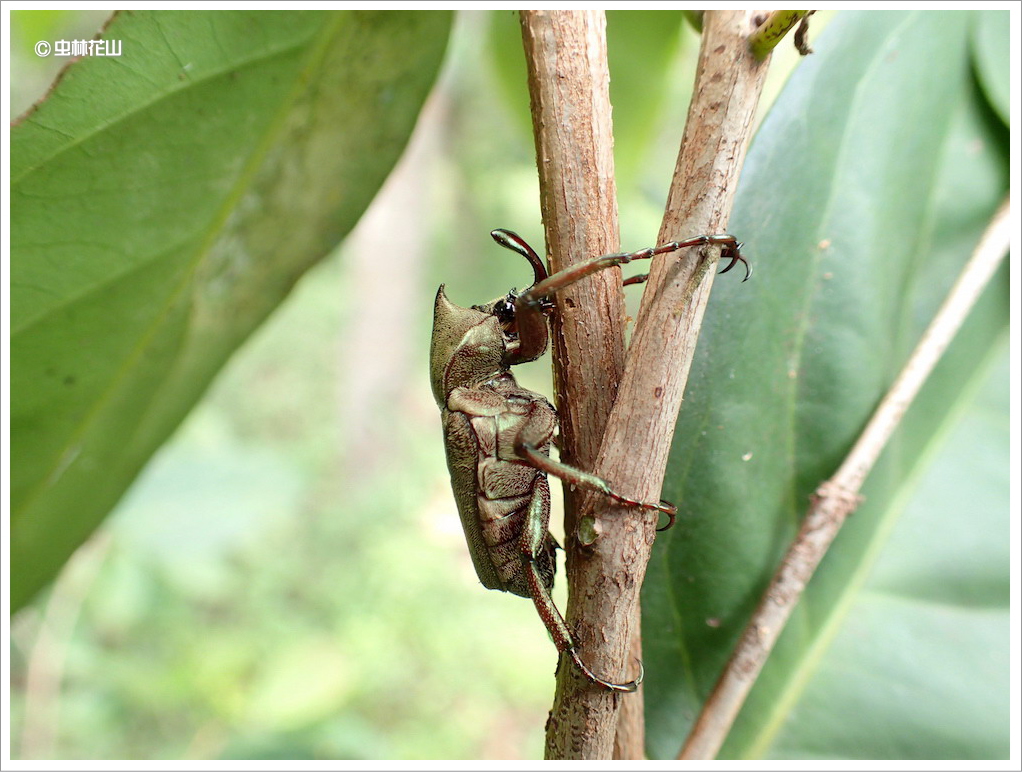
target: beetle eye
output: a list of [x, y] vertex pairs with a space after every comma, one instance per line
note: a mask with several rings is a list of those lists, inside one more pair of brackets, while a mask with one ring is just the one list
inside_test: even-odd
[[510, 293], [507, 297], [503, 298], [494, 305], [493, 313], [503, 327], [508, 327], [515, 322], [515, 310], [514, 306], [515, 300], [514, 294]]

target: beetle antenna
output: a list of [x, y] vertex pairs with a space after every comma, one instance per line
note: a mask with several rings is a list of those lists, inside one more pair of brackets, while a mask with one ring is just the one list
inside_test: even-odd
[[527, 242], [515, 232], [504, 229], [496, 229], [490, 232], [491, 237], [500, 245], [523, 256], [528, 260], [534, 271], [534, 286], [548, 277], [548, 273], [544, 262]]

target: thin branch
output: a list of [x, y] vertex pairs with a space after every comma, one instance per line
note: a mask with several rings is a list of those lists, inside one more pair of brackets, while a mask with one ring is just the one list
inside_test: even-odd
[[747, 626], [729, 662], [701, 712], [678, 759], [714, 759], [749, 692], [806, 585], [849, 514], [858, 506], [861, 486], [919, 390], [956, 333], [1006, 253], [1010, 238], [1009, 203], [1005, 201], [984, 233], [974, 253], [908, 361], [839, 470], [817, 490], [799, 532]]
[[[527, 60], [547, 252], [553, 273], [596, 255], [618, 251], [619, 238], [604, 17], [602, 12], [522, 11], [521, 18]], [[595, 459], [619, 379], [624, 368], [624, 300], [619, 269], [602, 271], [565, 289], [557, 294], [558, 311], [553, 322], [553, 348], [564, 460], [588, 469]]]
[[[626, 490], [640, 499], [655, 499], [661, 486], [675, 424], [713, 278], [717, 248], [683, 250], [654, 260], [642, 301], [620, 391], [609, 422], [598, 466], [610, 480], [632, 483]], [[754, 60], [748, 49], [746, 36], [750, 28], [749, 11], [706, 11], [694, 92], [658, 242], [662, 243], [701, 234], [725, 232], [767, 66]], [[629, 446], [643, 447], [643, 454], [628, 453]], [[651, 542], [652, 531], [644, 535]]]
[[803, 56], [812, 52], [805, 43], [808, 17], [815, 11], [797, 10], [779, 10], [771, 12], [750, 37], [749, 44], [756, 58], [762, 60], [775, 48], [789, 31], [801, 22], [796, 38], [796, 45]]
[[[521, 16], [529, 79], [545, 232], [552, 273], [593, 256], [618, 251], [619, 242], [604, 14], [600, 12], [522, 11]], [[624, 366], [624, 302], [619, 269], [603, 271], [558, 293], [552, 334], [556, 400], [561, 422], [560, 448], [562, 460], [584, 469], [592, 469]], [[581, 547], [577, 541], [576, 495], [565, 490], [565, 528], [569, 598], [566, 619], [579, 638], [586, 663], [602, 676], [628, 680], [620, 670], [629, 632], [587, 623], [609, 615], [599, 608], [609, 599], [578, 570]], [[575, 668], [565, 666], [559, 670], [558, 688], [547, 729], [547, 758], [569, 758], [571, 747], [600, 745], [598, 758], [610, 758], [616, 717], [613, 697], [578, 678]], [[628, 695], [630, 738], [622, 753], [641, 758], [643, 744], [641, 695]], [[592, 699], [605, 707], [594, 714], [578, 710], [579, 705], [567, 695], [580, 690], [592, 692]], [[612, 528], [601, 533], [602, 555], [613, 556], [617, 538]], [[595, 571], [606, 577], [605, 568], [597, 565]]]
[[[625, 493], [644, 500], [657, 501], [680, 403], [712, 277], [714, 250], [688, 250], [654, 262], [621, 386], [611, 412], [597, 462], [591, 467]], [[706, 14], [696, 85], [659, 243], [724, 229], [750, 134], [766, 66], [755, 61], [748, 47], [749, 13], [715, 11]], [[652, 516], [613, 506], [605, 497], [583, 496], [579, 502], [579, 519], [568, 522], [569, 588], [568, 620], [582, 644], [582, 654], [589, 666], [605, 677], [622, 679], [633, 676], [635, 666], [629, 655], [629, 643], [637, 632], [639, 593], [646, 569], [656, 525]], [[619, 707], [635, 696], [611, 694], [577, 678], [573, 668], [560, 668], [555, 705], [548, 723], [548, 756], [555, 758], [605, 759], [610, 756]], [[576, 521], [600, 536], [585, 549], [574, 543]]]

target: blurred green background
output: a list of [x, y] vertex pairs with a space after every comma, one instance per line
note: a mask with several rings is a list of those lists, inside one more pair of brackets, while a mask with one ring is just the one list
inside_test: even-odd
[[[487, 237], [493, 227], [512, 227], [539, 248], [542, 242], [535, 164], [516, 12], [458, 12], [443, 69], [403, 158], [358, 226], [337, 251], [304, 276], [286, 301], [234, 356], [196, 409], [155, 457], [110, 517], [70, 561], [54, 584], [11, 620], [11, 751], [15, 758], [515, 759], [540, 757], [557, 655], [528, 600], [483, 590], [472, 569], [452, 500], [426, 368], [432, 299], [440, 282], [461, 305], [482, 302], [528, 282], [528, 273]], [[622, 245], [631, 249], [649, 245], [657, 232], [685, 118], [699, 40], [677, 11], [608, 13]], [[109, 14], [93, 11], [13, 11], [11, 113], [16, 117], [45, 93], [64, 60], [34, 56], [36, 40], [91, 38]], [[787, 42], [776, 51], [760, 110], [763, 115], [799, 58]], [[549, 361], [545, 358], [517, 371], [524, 386], [550, 394]], [[829, 13], [814, 16], [812, 40], [827, 23]], [[559, 501], [554, 503], [554, 531], [559, 531]]]
[[[289, 297], [231, 358], [198, 405], [49, 587], [11, 619], [12, 754], [19, 758], [539, 758], [556, 654], [528, 601], [482, 589], [471, 567], [452, 500], [426, 370], [432, 300], [440, 281], [458, 304], [479, 303], [528, 282], [528, 271], [489, 240], [492, 227], [513, 227], [539, 248], [542, 232], [517, 13], [458, 12], [438, 80], [429, 90], [447, 38], [448, 13], [343, 11], [124, 12], [108, 32], [134, 42], [132, 58], [83, 61], [45, 104], [12, 131], [12, 333], [14, 485], [12, 574], [21, 605], [81, 541], [190, 403], [226, 355], [313, 260], [350, 228], [419, 120], [400, 162], [342, 246], [303, 276]], [[677, 436], [669, 494], [686, 512], [659, 544], [643, 596], [649, 752], [671, 758], [721, 662], [804, 499], [858, 429], [1007, 187], [1008, 44], [1003, 12], [843, 13], [799, 72], [750, 153], [731, 226], [750, 243], [757, 281], [717, 285]], [[906, 461], [875, 472], [863, 505], [814, 581], [741, 717], [724, 754], [755, 757], [996, 758], [1007, 754], [1007, 649], [1006, 450], [1005, 269], [935, 375], [891, 453]], [[607, 14], [623, 246], [648, 246], [656, 235], [686, 113], [698, 39], [676, 10]], [[65, 59], [35, 57], [35, 41], [92, 38], [106, 13], [22, 10], [12, 14], [12, 112], [16, 117], [45, 93]], [[776, 52], [761, 107], [762, 118], [798, 59], [788, 40]], [[791, 492], [775, 448], [787, 438], [809, 458]], [[801, 377], [786, 359], [803, 299], [808, 310]], [[523, 385], [550, 394], [548, 360], [518, 369]], [[785, 393], [810, 420], [801, 435], [784, 424]], [[878, 608], [866, 572], [901, 603]], [[763, 518], [771, 486], [780, 488], [779, 520]], [[993, 358], [988, 403], [972, 398]], [[912, 480], [939, 448], [936, 462], [916, 496]], [[133, 282], [132, 259], [159, 269]], [[902, 538], [891, 526], [911, 495]], [[128, 359], [107, 352], [111, 340], [127, 341]], [[935, 605], [931, 588], [965, 595]], [[991, 467], [978, 474], [946, 450]], [[291, 163], [311, 176], [275, 177]], [[829, 16], [813, 18], [813, 40]]]
[[[11, 737], [13, 758], [390, 758], [534, 758], [540, 756], [557, 655], [529, 602], [482, 589], [473, 572], [452, 500], [426, 370], [432, 298], [442, 280], [456, 303], [481, 302], [528, 281], [517, 262], [505, 259], [487, 237], [493, 227], [511, 227], [540, 247], [542, 230], [517, 13], [459, 12], [441, 75], [400, 164], [357, 228], [338, 250], [303, 278], [285, 303], [233, 358], [198, 407], [155, 457], [107, 521], [73, 557], [55, 583], [11, 621]], [[655, 238], [684, 120], [698, 39], [677, 12], [609, 14], [623, 244], [638, 248]], [[35, 41], [92, 37], [109, 14], [94, 11], [14, 11], [11, 16], [11, 114], [16, 117], [45, 93], [64, 60], [34, 56]], [[775, 62], [764, 110], [798, 57], [785, 46]], [[524, 385], [549, 393], [549, 365], [545, 359], [520, 371]], [[647, 51], [645, 60], [619, 53], [637, 45]]]

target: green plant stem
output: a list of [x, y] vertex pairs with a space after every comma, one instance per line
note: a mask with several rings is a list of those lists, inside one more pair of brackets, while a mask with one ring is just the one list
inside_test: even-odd
[[757, 60], [763, 60], [794, 26], [810, 12], [806, 10], [779, 10], [771, 13], [749, 38], [749, 44], [752, 51]]

